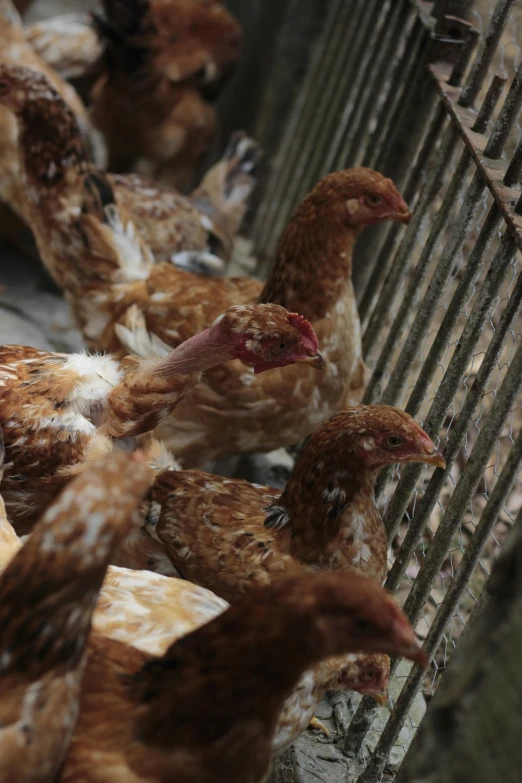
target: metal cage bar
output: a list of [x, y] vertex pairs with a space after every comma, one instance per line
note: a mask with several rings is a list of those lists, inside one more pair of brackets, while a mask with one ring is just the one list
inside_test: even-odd
[[[376, 486], [377, 498], [387, 492], [384, 521], [393, 558], [385, 585], [390, 591], [407, 591], [404, 608], [414, 625], [425, 616], [435, 584], [445, 586], [430, 622], [424, 644], [438, 673], [441, 645], [453, 615], [460, 616], [462, 597], [483, 561], [482, 554], [520, 474], [522, 463], [522, 347], [519, 328], [522, 303], [522, 195], [522, 138], [514, 138], [522, 102], [522, 56], [507, 63], [499, 56], [517, 0], [491, 0], [491, 15], [482, 14], [486, 28], [472, 57], [479, 32], [454, 15], [469, 12], [472, 20], [479, 16], [476, 2], [408, 0], [362, 5], [355, 0], [342, 17], [340, 7], [333, 8], [310, 70], [307, 111], [298, 97], [281, 155], [281, 182], [272, 190], [276, 196], [257, 221], [258, 232], [270, 228], [262, 246], [270, 254], [296, 203], [313, 184], [331, 170], [356, 164], [373, 167], [393, 178], [414, 212], [408, 228], [389, 223], [367, 232], [357, 243], [353, 277], [358, 293], [364, 357], [372, 372], [362, 402], [397, 404], [421, 420], [432, 439], [442, 438], [447, 467], [426, 476], [426, 467], [415, 463], [402, 469], [399, 475], [384, 470]], [[425, 675], [415, 667], [409, 674], [369, 760], [363, 761], [365, 744], [378, 708], [370, 698], [363, 698], [343, 737], [343, 752], [360, 772], [358, 783], [378, 782]], [[327, 89], [322, 71], [335, 26], [334, 17], [340, 22], [356, 18], [357, 32], [352, 29], [334, 39], [349, 41], [349, 52], [336, 53]], [[504, 429], [511, 416], [510, 437], [500, 450]], [[462, 524], [465, 513], [474, 523], [464, 534]], [[449, 555], [451, 564], [448, 578], [441, 570]], [[474, 511], [479, 485], [484, 502]], [[501, 102], [504, 84], [510, 88]], [[453, 566], [455, 546], [460, 554]], [[411, 563], [419, 564], [410, 576]]]

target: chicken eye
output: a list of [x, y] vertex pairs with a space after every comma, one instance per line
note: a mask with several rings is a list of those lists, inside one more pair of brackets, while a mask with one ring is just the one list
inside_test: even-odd
[[363, 632], [367, 632], [373, 629], [373, 627], [372, 623], [366, 620], [360, 620], [356, 622], [356, 627], [358, 631]]
[[396, 448], [400, 447], [403, 443], [403, 439], [399, 436], [393, 435], [387, 436], [386, 443], [390, 448]]
[[279, 350], [282, 351], [286, 349], [286, 344], [283, 342], [279, 344], [278, 347]]
[[379, 196], [375, 194], [371, 194], [366, 197], [366, 199], [367, 203], [371, 206], [376, 206], [381, 204], [383, 199]]
[[365, 673], [365, 677], [368, 681], [369, 680], [373, 679], [376, 675], [376, 670], [372, 669], [368, 669]]
[[0, 95], [4, 95], [9, 93], [10, 89], [10, 87], [9, 82], [2, 80], [0, 80]]

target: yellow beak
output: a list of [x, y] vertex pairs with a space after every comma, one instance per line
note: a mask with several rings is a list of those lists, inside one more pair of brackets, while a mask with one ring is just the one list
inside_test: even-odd
[[367, 691], [367, 695], [371, 697], [381, 706], [385, 706], [388, 701], [388, 692], [385, 688], [384, 690], [372, 691]]
[[304, 363], [319, 370], [324, 370], [326, 366], [326, 361], [323, 355], [319, 352], [310, 355], [304, 358], [298, 360], [299, 363]]

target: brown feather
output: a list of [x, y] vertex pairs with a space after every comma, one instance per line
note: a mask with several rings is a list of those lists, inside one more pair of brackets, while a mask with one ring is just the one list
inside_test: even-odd
[[[90, 684], [83, 694], [81, 713], [61, 779], [62, 783], [106, 781], [198, 783], [260, 783], [268, 777], [273, 737], [283, 702], [306, 669], [324, 658], [357, 650], [404, 654], [420, 662], [425, 662], [411, 629], [389, 595], [369, 579], [347, 574], [323, 574], [288, 580], [270, 588], [256, 590], [210, 622], [174, 643], [162, 658], [151, 658], [116, 641], [92, 639], [85, 682]], [[363, 632], [361, 621], [369, 624]]]
[[[293, 472], [283, 492], [235, 479], [226, 479], [197, 471], [164, 472], [155, 480], [152, 508], [146, 525], [152, 536], [164, 545], [170, 561], [187, 578], [212, 590], [229, 601], [234, 601], [241, 593], [285, 576], [312, 570], [355, 570], [382, 582], [386, 574], [387, 542], [385, 530], [373, 496], [375, 477], [380, 468], [396, 462], [424, 461], [431, 465], [439, 454], [429, 438], [408, 414], [388, 406], [360, 406], [338, 414], [317, 430], [300, 453]], [[405, 440], [401, 448], [387, 447], [389, 436]]]
[[16, 780], [46, 783], [53, 780], [64, 758], [77, 717], [79, 694], [85, 661], [85, 646], [93, 609], [113, 550], [129, 530], [133, 510], [150, 484], [151, 472], [143, 463], [120, 454], [95, 466], [72, 483], [46, 513], [25, 545], [13, 558], [0, 578], [0, 620], [2, 631], [0, 646], [0, 752], [2, 760], [0, 778], [4, 782]]

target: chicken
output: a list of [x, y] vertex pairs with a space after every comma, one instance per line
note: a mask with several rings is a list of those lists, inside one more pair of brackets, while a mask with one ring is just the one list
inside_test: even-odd
[[[173, 642], [222, 613], [229, 606], [226, 602], [207, 590], [184, 580], [165, 576], [151, 572], [109, 566], [92, 619], [92, 633], [122, 642], [151, 655], [162, 656]], [[313, 727], [326, 732], [325, 728], [313, 715], [325, 690], [353, 690], [371, 695], [382, 705], [387, 698], [387, 686], [389, 671], [388, 656], [377, 654], [351, 654], [326, 660], [302, 675], [295, 689], [284, 704], [273, 741], [273, 752], [281, 750], [300, 736], [310, 723]], [[4, 514], [0, 519], [0, 574], [20, 547], [21, 542]]]
[[[79, 133], [88, 141], [93, 143], [91, 126], [85, 108], [73, 88], [62, 80], [34, 51], [26, 39], [19, 15], [10, 0], [0, 0], [0, 63], [7, 65], [23, 66], [36, 72], [44, 74], [54, 89], [64, 102], [68, 110], [72, 112], [76, 120]], [[20, 176], [17, 150], [18, 144], [18, 130], [15, 118], [4, 107], [0, 105], [0, 199], [6, 202], [23, 220], [24, 214], [21, 205], [23, 201], [20, 189]]]
[[61, 783], [92, 783], [173, 781], [184, 783], [253, 783], [265, 781], [269, 773], [273, 739], [282, 705], [304, 672], [326, 658], [351, 652], [380, 652], [390, 655], [403, 655], [424, 666], [428, 662], [405, 618], [391, 597], [374, 582], [356, 574], [310, 574], [253, 591], [216, 618], [174, 643], [161, 658], [154, 658], [114, 640], [92, 637], [86, 673], [80, 715], [61, 777]]
[[0, 644], [0, 774], [1, 783], [46, 783], [55, 779], [65, 756], [78, 713], [80, 691], [85, 662], [85, 647], [93, 609], [112, 551], [129, 529], [131, 513], [150, 483], [150, 469], [137, 458], [119, 454], [94, 466], [71, 484], [44, 515], [27, 542], [11, 561], [0, 578], [0, 621], [2, 629]]
[[95, 22], [105, 48], [102, 63], [104, 72], [92, 90], [92, 120], [106, 137], [109, 149], [109, 169], [118, 171], [127, 170], [136, 160], [141, 173], [183, 188], [190, 185], [196, 166], [208, 149], [216, 128], [215, 112], [203, 93], [216, 92], [238, 59], [241, 37], [239, 24], [218, 0], [103, 0], [103, 13], [95, 14]]
[[274, 752], [279, 752], [292, 743], [308, 728], [315, 729], [329, 736], [329, 731], [315, 716], [316, 709], [326, 691], [338, 691], [349, 690], [372, 696], [381, 707], [387, 703], [390, 662], [388, 656], [381, 653], [352, 654], [327, 659], [302, 675], [295, 689], [286, 700], [280, 716], [277, 729], [272, 746]]
[[[33, 98], [37, 87], [33, 80], [24, 89], [24, 74], [0, 71], [0, 101], [16, 111], [23, 128], [20, 152], [24, 160], [26, 191], [31, 197], [31, 223], [43, 261], [60, 286], [64, 288], [89, 346], [143, 355], [136, 346], [160, 340], [171, 347], [208, 326], [231, 303], [275, 302], [303, 312], [314, 325], [329, 365], [321, 377], [304, 367], [273, 371], [257, 379], [239, 362], [208, 372], [169, 419], [163, 422], [158, 434], [186, 467], [195, 466], [228, 454], [264, 452], [303, 440], [335, 412], [359, 399], [364, 388], [365, 370], [361, 355], [360, 327], [351, 280], [351, 263], [354, 241], [364, 226], [390, 219], [407, 222], [411, 213], [390, 180], [366, 168], [328, 174], [303, 201], [283, 235], [273, 273], [265, 286], [249, 278], [206, 279], [198, 277], [164, 263], [154, 265], [132, 222], [117, 205], [114, 192], [101, 174], [86, 174], [85, 162], [76, 144], [68, 146], [72, 153], [66, 158], [56, 150], [51, 157], [49, 140], [77, 139], [72, 115], [67, 126], [44, 110], [48, 87], [41, 82], [39, 127], [46, 130], [45, 156], [24, 119], [24, 97], [30, 89]], [[121, 323], [127, 328], [130, 310], [136, 325], [135, 308], [140, 310], [145, 327], [122, 339]], [[46, 174], [49, 155], [52, 159], [52, 182]]]
[[131, 174], [108, 176], [118, 206], [131, 218], [156, 262], [171, 261], [177, 266], [196, 273], [219, 274], [225, 269], [222, 261], [228, 261], [232, 253], [233, 243], [245, 214], [249, 198], [256, 182], [256, 168], [259, 157], [258, 145], [241, 132], [233, 134], [221, 160], [209, 170], [198, 187], [188, 198], [168, 187]]
[[94, 71], [102, 55], [103, 48], [88, 14], [70, 13], [44, 19], [25, 26], [25, 32], [26, 38], [40, 58], [63, 78], [68, 80], [86, 76], [90, 72]]
[[[154, 656], [163, 656], [172, 643], [222, 613], [229, 605], [210, 591], [183, 580], [164, 576], [147, 571], [140, 571], [110, 566], [108, 570], [93, 618], [93, 633], [119, 641]], [[351, 654], [328, 659], [302, 675], [294, 691], [284, 704], [273, 741], [273, 751], [280, 751], [303, 733], [313, 718], [319, 702], [326, 690], [353, 690], [371, 695], [381, 704], [386, 702], [389, 671], [388, 656], [377, 654]]]
[[116, 438], [127, 448], [137, 444], [146, 447], [149, 458], [163, 467], [173, 463], [157, 441], [147, 435], [179, 402], [206, 368], [216, 363], [240, 357], [259, 373], [292, 361], [304, 362], [320, 369], [324, 364], [314, 331], [306, 320], [277, 305], [260, 305], [231, 307], [210, 327], [157, 360], [138, 360], [131, 356], [119, 363], [113, 356], [50, 353], [25, 346], [0, 346], [0, 424], [3, 428], [9, 465], [4, 474], [3, 491], [9, 515], [18, 532], [26, 531], [63, 485], [90, 461], [112, 450]]
[[[220, 273], [224, 267], [219, 259], [228, 260], [253, 187], [259, 152], [257, 144], [240, 132], [233, 135], [222, 159], [209, 171], [191, 197], [186, 198], [176, 191], [133, 175], [107, 175], [90, 163], [75, 118], [44, 76], [27, 69], [0, 67], [0, 102], [19, 114], [21, 122], [20, 151], [25, 160], [18, 178], [19, 188], [25, 195], [21, 210], [34, 232], [41, 255], [56, 281], [66, 287], [71, 276], [68, 266], [88, 272], [93, 255], [95, 264], [117, 264], [121, 254], [132, 266], [131, 279], [146, 275], [148, 267], [153, 261], [171, 261], [193, 271], [213, 269]], [[74, 181], [66, 172], [70, 165], [75, 167]], [[55, 208], [66, 211], [57, 223]], [[68, 152], [64, 159], [64, 144]], [[65, 229], [67, 238], [61, 235]]]
[[300, 453], [293, 472], [283, 492], [237, 479], [227, 479], [197, 471], [162, 472], [156, 479], [152, 493], [152, 506], [145, 525], [151, 536], [163, 545], [170, 561], [184, 577], [213, 591], [228, 601], [234, 601], [240, 593], [284, 576], [320, 569], [354, 569], [382, 582], [386, 574], [387, 558], [386, 534], [373, 494], [376, 475], [383, 467], [396, 463], [419, 462], [444, 468], [444, 458], [418, 424], [406, 413], [389, 406], [359, 406], [337, 414], [314, 433]]

